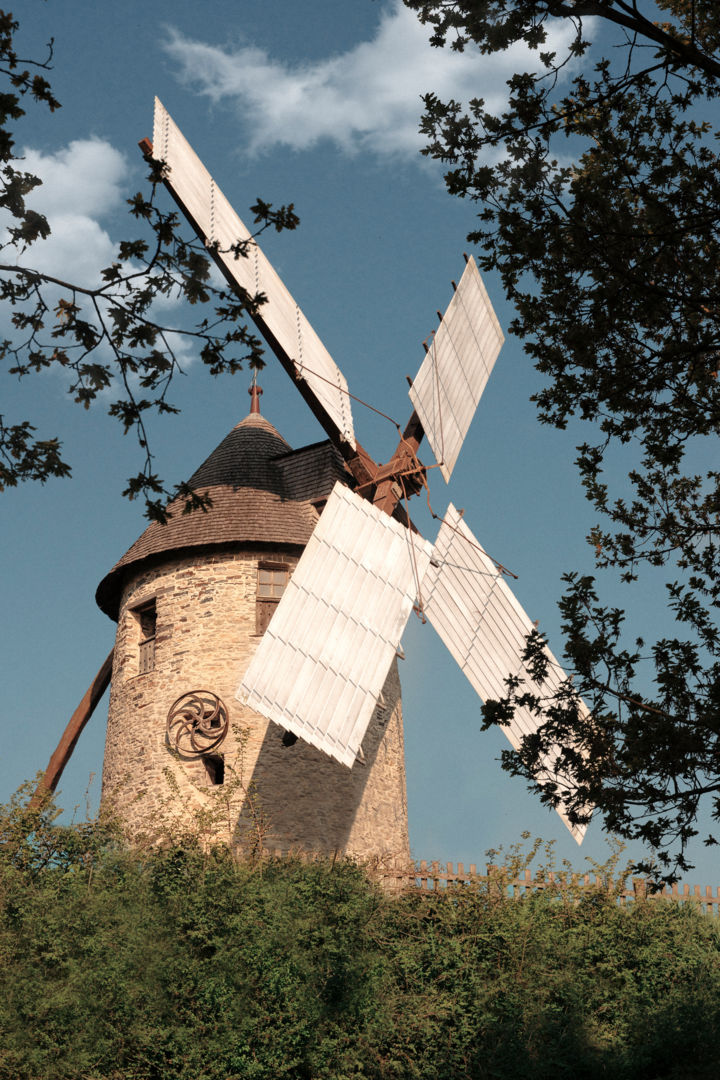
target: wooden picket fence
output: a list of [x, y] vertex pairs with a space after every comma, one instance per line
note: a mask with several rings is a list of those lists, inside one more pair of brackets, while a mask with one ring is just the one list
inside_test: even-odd
[[[416, 864], [415, 884], [420, 890], [428, 892], [471, 883], [476, 883], [507, 897], [517, 899], [540, 890], [548, 889], [561, 890], [570, 886], [575, 892], [580, 888], [610, 890], [614, 888], [612, 880], [591, 875], [570, 875], [552, 872], [536, 877], [527, 869], [519, 875], [512, 877], [503, 869], [488, 864], [485, 873], [479, 873], [475, 864], [470, 864], [467, 870], [461, 861], [454, 870], [452, 863], [427, 862], [423, 860]], [[627, 880], [617, 892], [618, 904], [627, 905], [643, 900], [665, 899], [681, 904], [691, 904], [714, 916], [720, 915], [720, 887], [714, 888], [678, 883], [653, 892], [647, 881], [634, 877], [628, 886]]]
[[[646, 879], [634, 878], [622, 881], [622, 888], [611, 878], [587, 874], [569, 874], [549, 871], [536, 876], [528, 869], [512, 877], [507, 869], [488, 864], [483, 874], [473, 862], [466, 869], [464, 863], [446, 863], [421, 861], [408, 865], [405, 861], [380, 860], [366, 864], [369, 874], [392, 894], [413, 887], [427, 893], [450, 889], [469, 884], [479, 886], [498, 897], [518, 899], [541, 890], [567, 891], [574, 897], [584, 890], [612, 891], [616, 896], [618, 905], [627, 906], [643, 900], [667, 900], [683, 905], [691, 905], [712, 916], [720, 916], [720, 887], [676, 884], [654, 891]], [[305, 862], [326, 861], [328, 855], [298, 850], [264, 848], [263, 857], [274, 859], [293, 857]]]

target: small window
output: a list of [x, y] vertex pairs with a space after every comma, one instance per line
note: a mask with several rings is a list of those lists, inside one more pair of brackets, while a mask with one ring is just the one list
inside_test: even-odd
[[154, 600], [133, 612], [139, 627], [138, 675], [154, 671], [156, 625], [156, 605]]
[[276, 609], [278, 603], [286, 588], [289, 578], [289, 568], [284, 565], [261, 564], [258, 568], [256, 610], [256, 633], [260, 635], [264, 634]]
[[262, 566], [258, 567], [258, 587], [257, 594], [259, 598], [279, 600], [285, 589], [288, 579], [288, 568], [284, 566]]

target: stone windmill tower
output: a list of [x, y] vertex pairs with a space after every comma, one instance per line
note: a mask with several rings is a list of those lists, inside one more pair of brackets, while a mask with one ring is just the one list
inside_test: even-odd
[[396, 665], [392, 666], [355, 767], [349, 769], [237, 701], [234, 695], [336, 480], [349, 479], [341, 458], [328, 441], [293, 451], [259, 410], [259, 388], [253, 388], [250, 414], [233, 429], [194, 474], [190, 483], [213, 498], [208, 513], [174, 514], [167, 525], [151, 524], [101, 582], [95, 597], [101, 609], [117, 622], [103, 777], [103, 806], [118, 816], [129, 836], [159, 836], [164, 829], [193, 829], [202, 821], [205, 834], [230, 843], [398, 860], [409, 858], [400, 688]]

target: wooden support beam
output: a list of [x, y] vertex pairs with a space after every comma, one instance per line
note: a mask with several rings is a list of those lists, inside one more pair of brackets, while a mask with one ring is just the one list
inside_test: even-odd
[[412, 449], [413, 453], [416, 453], [424, 436], [424, 430], [420, 418], [414, 409], [404, 430], [402, 438], [402, 444]]
[[400, 509], [402, 497], [402, 490], [398, 482], [391, 477], [383, 480], [378, 484], [372, 501], [374, 506], [379, 510], [385, 512], [391, 516], [395, 516], [395, 511]]
[[90, 718], [108, 686], [111, 678], [114, 651], [112, 649], [73, 714], [50, 760], [43, 776], [39, 782], [30, 802], [30, 808], [37, 806], [46, 794], [54, 792], [82, 731]]
[[418, 464], [416, 454], [424, 434], [422, 425], [417, 413], [413, 411], [396, 449], [395, 453], [388, 463], [379, 467], [375, 474], [376, 489], [372, 501], [377, 508], [393, 516], [403, 497], [403, 493], [409, 497], [418, 493], [423, 487], [425, 476], [425, 470], [417, 471]]

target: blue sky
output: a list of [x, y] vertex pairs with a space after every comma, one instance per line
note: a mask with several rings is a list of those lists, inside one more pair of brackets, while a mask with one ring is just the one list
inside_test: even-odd
[[[297, 231], [270, 237], [263, 246], [349, 381], [351, 392], [404, 423], [410, 412], [405, 376], [414, 374], [423, 358], [422, 342], [435, 327], [461, 269], [475, 208], [445, 194], [440, 168], [419, 157], [420, 92], [500, 100], [518, 54], [488, 60], [431, 50], [413, 15], [391, 0], [165, 2], [108, 5], [82, 0], [26, 0], [21, 51], [35, 57], [50, 36], [55, 37], [53, 87], [64, 106], [54, 117], [32, 106], [16, 137], [32, 169], [46, 179], [36, 204], [48, 214], [54, 235], [34, 262], [82, 280], [112, 259], [117, 240], [135, 234], [123, 203], [141, 184], [144, 172], [137, 141], [152, 134], [152, 98], [157, 93], [242, 217], [258, 195], [274, 203], [294, 202], [302, 223]], [[49, 373], [3, 387], [3, 413], [32, 420], [41, 432], [62, 438], [74, 477], [3, 494], [5, 572], [0, 585], [6, 714], [0, 777], [3, 798], [45, 765], [71, 713], [113, 643], [114, 626], [94, 605], [95, 585], [145, 527], [140, 508], [120, 498], [125, 479], [140, 467], [137, 449], [106, 414], [106, 400], [86, 413], [73, 406], [61, 377]], [[439, 513], [453, 500], [487, 550], [519, 575], [514, 590], [532, 619], [539, 619], [557, 655], [562, 652], [556, 603], [562, 571], [593, 566], [585, 536], [594, 520], [574, 473], [575, 446], [587, 436], [579, 426], [560, 432], [539, 426], [529, 396], [540, 384], [518, 340], [508, 338], [484, 395], [450, 486], [434, 475], [431, 501]], [[592, 825], [580, 852], [562, 824], [522, 783], [504, 776], [496, 759], [507, 743], [500, 732], [480, 733], [480, 703], [430, 627], [412, 619], [404, 639], [403, 681], [411, 842], [416, 858], [484, 863], [485, 849], [516, 843], [524, 829], [555, 842], [558, 858], [605, 860], [608, 848], [599, 823]], [[151, 433], [158, 471], [170, 484], [186, 478], [248, 409], [248, 375], [213, 382], [188, 355], [174, 398], [183, 416], [155, 422]], [[264, 413], [294, 447], [324, 436], [272, 356], [262, 377]], [[62, 781], [61, 806], [82, 813], [91, 771], [91, 805], [97, 803], [104, 733], [104, 703], [88, 726]], [[395, 445], [395, 428], [356, 405], [355, 430], [377, 460], [386, 460]], [[634, 632], [659, 618], [652, 581], [613, 596], [631, 607]], [[512, 317], [497, 279], [485, 280], [503, 327]], [[715, 882], [716, 862], [699, 848], [695, 880]]]

